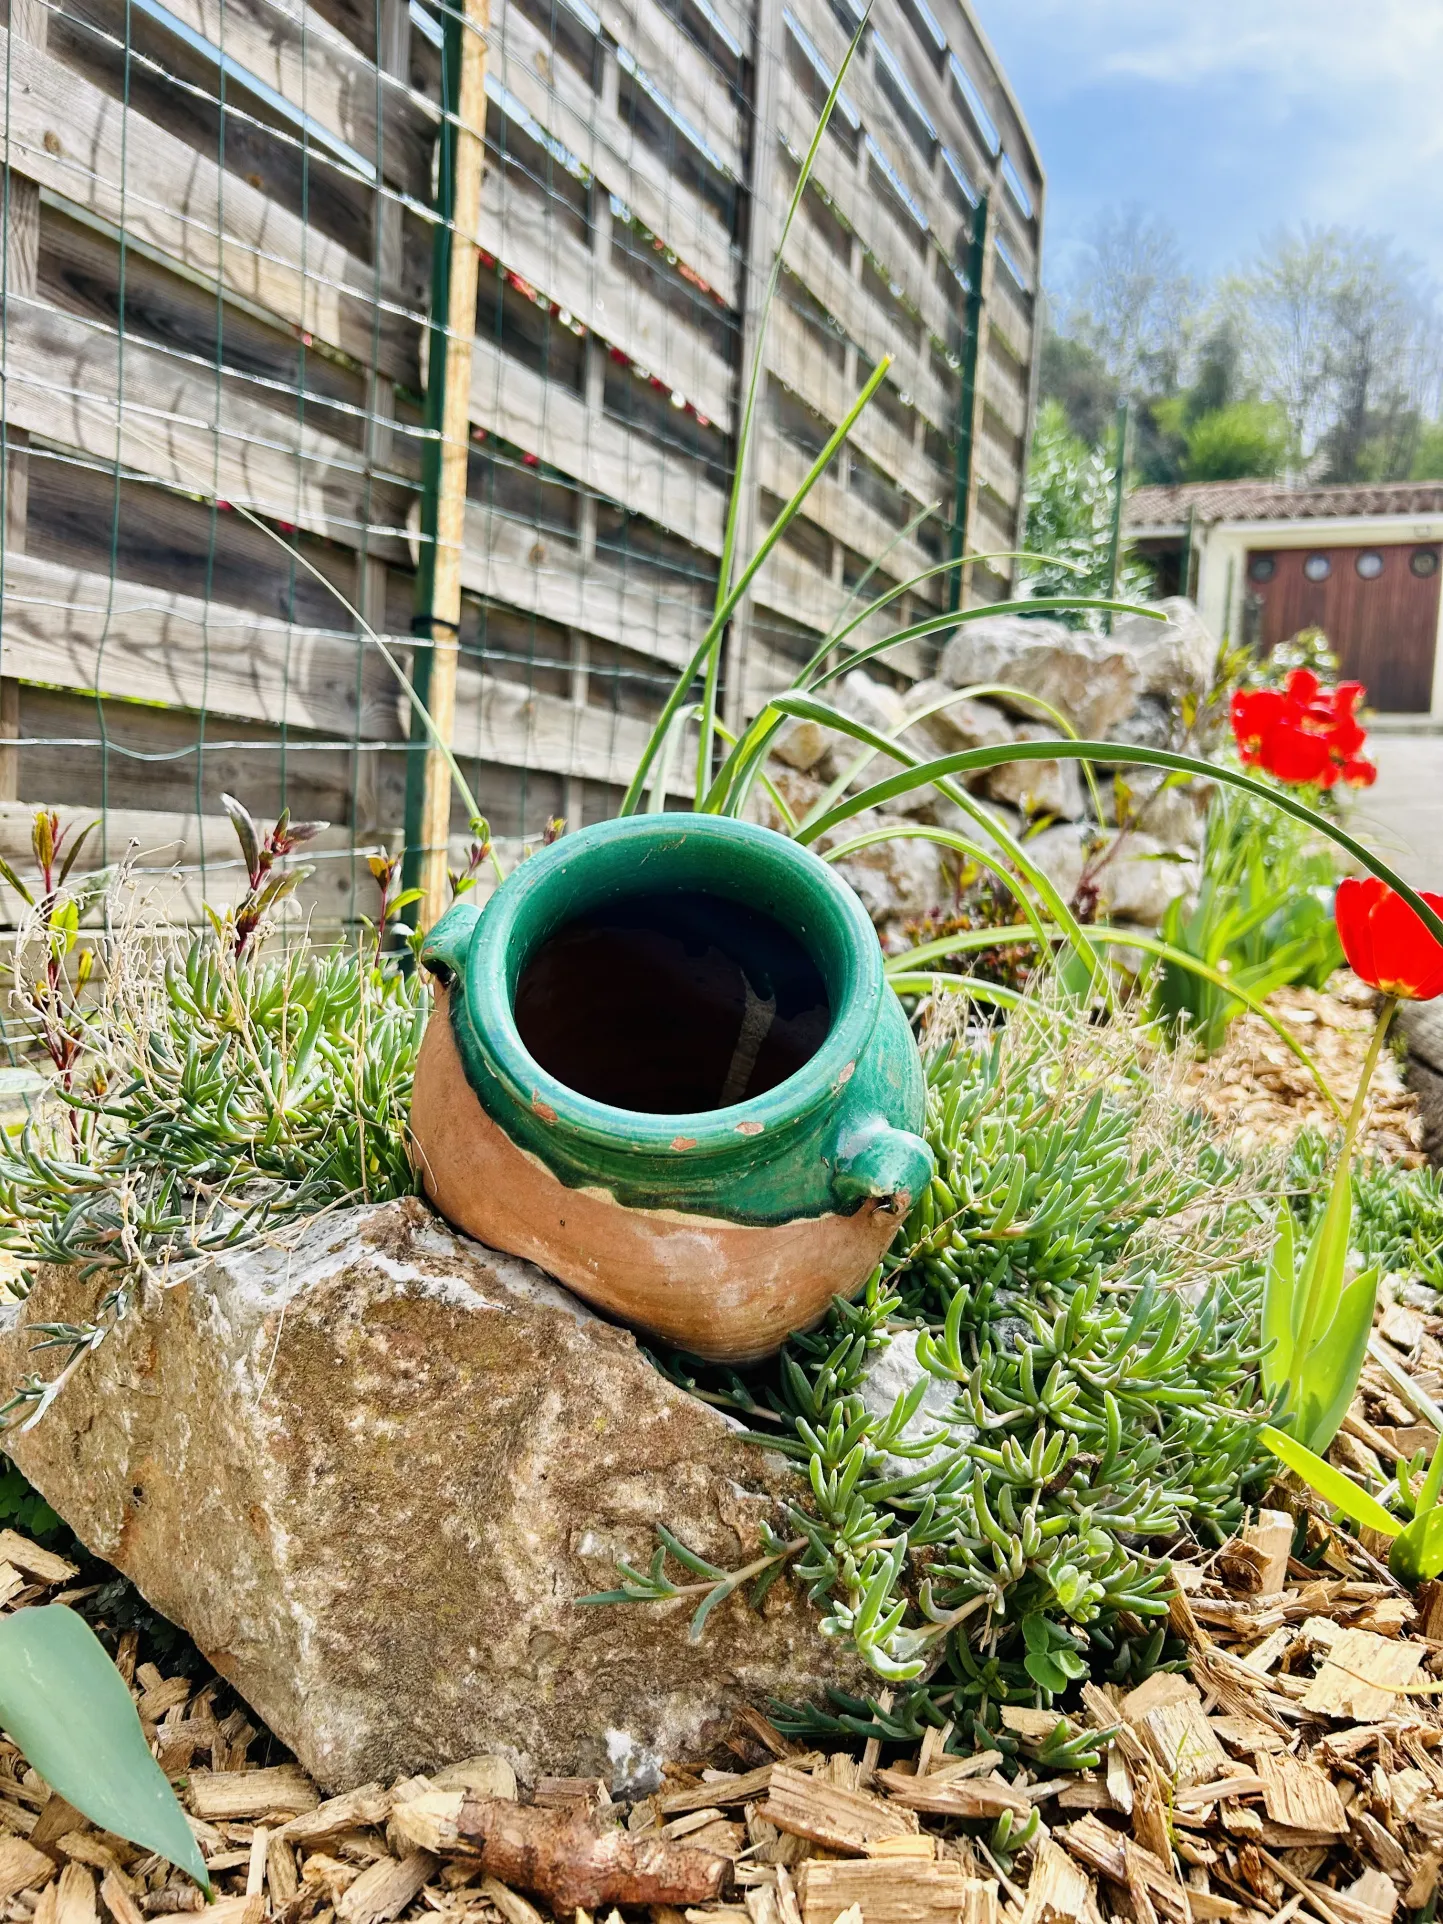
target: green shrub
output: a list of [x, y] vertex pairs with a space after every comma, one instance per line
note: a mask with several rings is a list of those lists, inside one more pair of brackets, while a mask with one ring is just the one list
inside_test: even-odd
[[[1256, 1394], [1257, 1219], [1240, 1190], [1240, 1175], [1177, 1101], [1168, 1060], [1126, 1021], [1099, 1029], [1077, 1012], [1028, 1003], [987, 1043], [934, 1046], [928, 1067], [928, 1128], [940, 1176], [899, 1234], [881, 1273], [858, 1304], [839, 1303], [817, 1333], [791, 1341], [777, 1364], [744, 1377], [670, 1360], [672, 1373], [710, 1398], [781, 1420], [753, 1423], [754, 1439], [791, 1455], [807, 1475], [810, 1494], [790, 1508], [791, 1542], [775, 1541], [766, 1581], [789, 1561], [825, 1613], [826, 1628], [852, 1641], [882, 1678], [914, 1684], [896, 1715], [970, 1729], [973, 1716], [1000, 1702], [1050, 1702], [1089, 1670], [1133, 1677], [1161, 1659], [1170, 1586], [1168, 1556], [1222, 1541], [1242, 1518], [1245, 1492], [1266, 1456], [1256, 1439], [1265, 1414]], [[900, 1337], [913, 1342], [926, 1371], [909, 1398], [881, 1410], [865, 1379], [881, 1351]], [[672, 1593], [661, 1576], [608, 1594], [640, 1601]], [[875, 1706], [840, 1706], [846, 1728], [875, 1719]], [[931, 1388], [945, 1399], [918, 1424], [919, 1399]], [[819, 1728], [816, 1713], [795, 1712], [792, 1727]]]

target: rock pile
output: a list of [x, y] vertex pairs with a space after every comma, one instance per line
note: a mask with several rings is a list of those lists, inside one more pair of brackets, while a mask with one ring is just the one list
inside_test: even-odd
[[[1057, 713], [1083, 738], [1157, 747], [1177, 745], [1187, 733], [1187, 716], [1212, 685], [1218, 645], [1189, 601], [1176, 597], [1158, 604], [1164, 622], [1132, 616], [1106, 638], [1049, 620], [1000, 615], [969, 622], [945, 645], [935, 675], [901, 692], [866, 669], [853, 670], [831, 691], [837, 707], [924, 758], [1014, 741], [1058, 739]], [[1115, 923], [1155, 930], [1172, 899], [1196, 888], [1207, 796], [1204, 785], [1165, 786], [1161, 774], [1132, 768], [1122, 786], [1105, 760], [1096, 764], [1096, 804], [1076, 762], [1046, 760], [1005, 764], [980, 773], [965, 784], [998, 825], [1015, 836], [1026, 835], [1029, 854], [1069, 899]], [[931, 789], [899, 797], [846, 823], [822, 848], [890, 829], [892, 834], [844, 856], [836, 866], [863, 900], [890, 948], [905, 947], [904, 923], [948, 906], [956, 891], [958, 858], [926, 833], [928, 826], [955, 829], [980, 840], [977, 824]], [[773, 764], [775, 786], [794, 816], [801, 817], [867, 753], [861, 747], [812, 722], [796, 722], [781, 738]], [[890, 767], [878, 756], [859, 768], [849, 788], [879, 781]], [[763, 820], [777, 819], [764, 800]]]

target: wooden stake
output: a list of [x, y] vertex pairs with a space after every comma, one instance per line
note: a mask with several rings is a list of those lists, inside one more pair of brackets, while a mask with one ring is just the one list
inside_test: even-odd
[[[429, 623], [432, 661], [422, 689], [438, 735], [449, 747], [454, 733], [469, 436], [471, 371], [478, 278], [477, 235], [484, 167], [486, 33], [489, 26], [489, 0], [456, 0], [461, 14], [448, 282], [447, 288], [439, 464], [429, 610], [422, 610], [422, 624]], [[425, 892], [419, 908], [421, 927], [430, 926], [445, 909], [447, 898], [447, 856], [451, 802], [451, 776], [445, 755], [433, 738], [426, 747], [419, 826], [420, 854], [419, 885]]]

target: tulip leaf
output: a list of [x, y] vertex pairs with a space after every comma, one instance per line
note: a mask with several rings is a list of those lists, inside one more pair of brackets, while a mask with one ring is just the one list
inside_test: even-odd
[[1259, 1433], [1261, 1441], [1289, 1468], [1302, 1478], [1316, 1493], [1361, 1526], [1373, 1529], [1391, 1538], [1398, 1537], [1402, 1532], [1401, 1522], [1349, 1477], [1294, 1438], [1271, 1426], [1264, 1426]]
[[1279, 1208], [1272, 1250], [1264, 1286], [1262, 1305], [1262, 1335], [1265, 1351], [1262, 1362], [1263, 1388], [1271, 1396], [1292, 1378], [1294, 1367], [1294, 1307], [1297, 1297], [1295, 1245], [1296, 1239], [1291, 1208], [1285, 1199]]
[[209, 1890], [209, 1880], [200, 1851], [172, 1788], [150, 1752], [131, 1696], [103, 1647], [81, 1616], [61, 1604], [23, 1608], [0, 1621], [0, 1725], [51, 1789], [93, 1823], [169, 1860]]
[[1443, 1572], [1443, 1509], [1435, 1507], [1418, 1515], [1397, 1538], [1392, 1547], [1389, 1557], [1389, 1571], [1402, 1582], [1415, 1583], [1434, 1578]]
[[1379, 1276], [1376, 1266], [1359, 1275], [1342, 1293], [1335, 1317], [1301, 1366], [1299, 1436], [1315, 1452], [1325, 1451], [1336, 1435], [1352, 1401], [1361, 1372], [1372, 1327]]

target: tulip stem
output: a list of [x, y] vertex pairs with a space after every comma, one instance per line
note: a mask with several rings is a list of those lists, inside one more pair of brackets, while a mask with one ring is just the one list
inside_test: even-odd
[[1334, 1236], [1346, 1235], [1349, 1212], [1352, 1155], [1365, 1112], [1368, 1093], [1385, 1038], [1398, 1003], [1397, 996], [1385, 995], [1362, 1067], [1357, 1087], [1347, 1119], [1325, 1211], [1325, 1219], [1318, 1245], [1319, 1259], [1311, 1265], [1307, 1292], [1294, 1351], [1295, 1357], [1304, 1361], [1311, 1352], [1324, 1284], [1325, 1263], [1321, 1255]]
[[1364, 1115], [1368, 1093], [1385, 1038], [1400, 999], [1395, 995], [1385, 995], [1363, 1064], [1357, 1088], [1346, 1123], [1340, 1161], [1349, 1160]]

